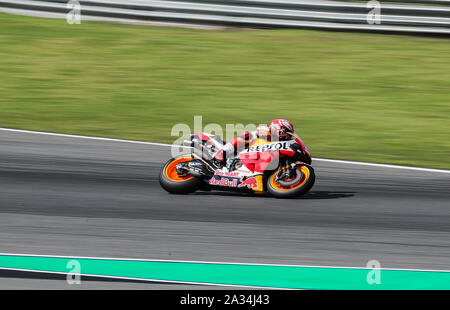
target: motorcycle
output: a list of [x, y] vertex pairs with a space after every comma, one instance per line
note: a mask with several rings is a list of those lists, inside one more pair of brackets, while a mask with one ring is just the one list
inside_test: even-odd
[[224, 143], [219, 137], [206, 133], [199, 133], [190, 135], [190, 140], [185, 140], [184, 145], [191, 148], [191, 153], [170, 158], [161, 169], [159, 180], [162, 187], [168, 192], [174, 194], [186, 194], [201, 190], [219, 190], [254, 193], [259, 194], [268, 193], [278, 198], [291, 198], [305, 194], [311, 189], [315, 181], [315, 174], [311, 164], [311, 157], [305, 145], [295, 133], [291, 134], [292, 139], [285, 141], [277, 141], [273, 142], [263, 139], [258, 139], [246, 148], [237, 153], [234, 157], [228, 159], [225, 166], [216, 170], [210, 163], [215, 153], [223, 147]]

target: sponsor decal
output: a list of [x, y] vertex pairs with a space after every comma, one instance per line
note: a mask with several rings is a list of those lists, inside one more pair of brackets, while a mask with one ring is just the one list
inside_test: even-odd
[[238, 172], [230, 172], [226, 171], [216, 170], [215, 173], [215, 175], [220, 176], [234, 177], [239, 178], [240, 176]]
[[239, 185], [239, 187], [243, 187], [246, 186], [246, 187], [251, 189], [253, 188], [257, 188], [258, 186], [258, 182], [256, 178], [254, 177], [250, 177], [250, 178], [243, 180]]
[[242, 152], [248, 153], [246, 152], [263, 152], [269, 150], [288, 150], [290, 149], [290, 145], [294, 142], [292, 141], [288, 141], [284, 142], [279, 142], [261, 145], [254, 146], [247, 149]]
[[218, 177], [219, 178], [214, 177], [209, 180], [209, 184], [213, 185], [222, 186], [233, 187], [237, 187], [238, 183], [238, 179], [236, 178]]
[[250, 177], [246, 179], [242, 177], [236, 177], [220, 176], [216, 175], [210, 179], [209, 182], [210, 185], [220, 186], [231, 187], [240, 187], [238, 188], [246, 187], [250, 189], [257, 188], [258, 188], [259, 184], [256, 178], [254, 177]]

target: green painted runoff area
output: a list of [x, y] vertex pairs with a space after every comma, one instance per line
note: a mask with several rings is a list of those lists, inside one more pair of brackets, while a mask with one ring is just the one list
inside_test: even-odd
[[68, 273], [73, 271], [73, 264], [68, 263], [72, 260], [78, 261], [80, 265], [80, 274], [159, 280], [234, 285], [283, 288], [306, 289], [355, 289], [359, 290], [372, 289], [438, 289], [450, 289], [450, 272], [434, 271], [394, 270], [385, 270], [381, 269], [379, 274], [380, 284], [369, 284], [366, 278], [375, 279], [372, 269], [310, 267], [290, 266], [256, 265], [185, 262], [173, 262], [80, 258], [76, 258], [0, 255], [0, 268], [35, 270], [51, 272]]

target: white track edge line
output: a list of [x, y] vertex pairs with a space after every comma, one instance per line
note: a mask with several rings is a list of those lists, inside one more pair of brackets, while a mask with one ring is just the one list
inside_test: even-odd
[[[0, 127], [1, 132], [2, 131], [16, 132], [21, 133], [36, 134], [52, 136], [57, 136], [71, 138], [98, 140], [114, 142], [129, 143], [148, 145], [164, 146], [168, 147], [172, 146], [171, 144], [150, 142], [141, 141], [100, 137], [91, 136], [87, 136], [67, 134], [48, 132], [25, 130], [8, 128], [4, 128]], [[420, 171], [441, 173], [450, 174], [450, 170], [427, 168], [406, 166], [374, 163], [342, 160], [332, 159], [318, 158], [314, 158], [313, 161], [319, 161], [337, 163], [359, 165], [378, 167], [397, 169], [413, 170]], [[180, 147], [189, 148], [189, 147], [178, 145], [175, 147]]]

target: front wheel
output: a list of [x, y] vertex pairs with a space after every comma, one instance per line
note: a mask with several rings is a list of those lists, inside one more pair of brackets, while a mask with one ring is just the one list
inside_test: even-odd
[[195, 177], [191, 175], [179, 175], [176, 170], [176, 166], [180, 163], [194, 160], [191, 156], [183, 156], [178, 158], [173, 158], [166, 162], [166, 163], [161, 170], [159, 178], [160, 185], [168, 192], [174, 194], [186, 194], [194, 192], [201, 187], [202, 181]]
[[295, 168], [295, 175], [289, 179], [277, 180], [277, 175], [279, 170], [272, 173], [269, 177], [267, 181], [267, 191], [274, 196], [280, 198], [291, 198], [296, 197], [302, 195], [306, 193], [311, 189], [314, 184], [315, 180], [315, 175], [314, 170], [311, 166], [307, 165], [303, 165]]

